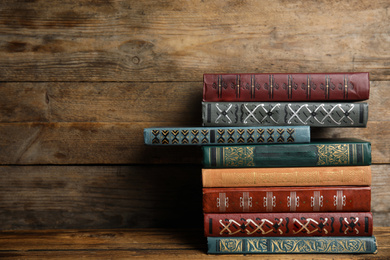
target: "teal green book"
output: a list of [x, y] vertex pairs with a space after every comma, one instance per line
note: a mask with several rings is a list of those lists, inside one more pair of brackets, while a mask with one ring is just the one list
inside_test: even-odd
[[290, 254], [298, 253], [296, 254], [310, 253], [317, 254], [321, 253], [328, 254], [368, 254], [377, 253], [377, 248], [376, 239], [373, 235], [372, 237], [301, 237], [297, 238], [281, 237], [258, 238], [236, 237], [230, 238], [208, 237], [208, 253], [211, 254]]
[[228, 168], [251, 167], [263, 168], [266, 167], [302, 167], [325, 166], [359, 166], [371, 164], [371, 145], [369, 142], [357, 139], [331, 139], [327, 140], [319, 140], [304, 144], [277, 144], [255, 145], [229, 146], [203, 146], [203, 164], [204, 168]]
[[150, 145], [227, 145], [281, 143], [310, 143], [310, 127], [306, 126], [286, 126], [274, 127], [269, 127], [182, 127], [148, 128], [144, 128], [144, 143]]

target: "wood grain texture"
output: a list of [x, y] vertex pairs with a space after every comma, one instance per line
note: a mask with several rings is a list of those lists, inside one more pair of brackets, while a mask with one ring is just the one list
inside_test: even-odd
[[[390, 192], [389, 188], [390, 178], [390, 164], [384, 164], [382, 165], [371, 165], [372, 171], [372, 203], [371, 207], [373, 212], [378, 213], [376, 221], [381, 226], [389, 226], [388, 221], [390, 218], [390, 203], [388, 203], [390, 200]], [[379, 217], [379, 213], [383, 213], [383, 217]]]
[[203, 73], [236, 72], [298, 72], [369, 71], [373, 80], [390, 80], [390, 70], [388, 62], [390, 55], [389, 44], [388, 1], [341, 2], [333, 0], [319, 2], [305, 1], [242, 1], [177, 1], [168, 3], [152, 0], [139, 2], [119, 0], [105, 1], [51, 1], [50, 5], [43, 1], [4, 1], [0, 6], [0, 78], [7, 81], [198, 81]]
[[176, 147], [170, 146], [162, 147], [148, 146], [143, 143], [143, 129], [152, 126], [151, 124], [131, 123], [22, 123], [18, 124], [8, 124], [0, 125], [0, 136], [4, 137], [0, 141], [0, 163], [3, 164], [143, 164], [200, 163], [202, 158], [201, 149], [199, 146]]
[[[6, 257], [10, 259], [18, 259], [22, 258], [35, 259], [49, 258], [62, 259], [76, 258], [95, 259], [125, 259], [137, 257], [145, 259], [230, 259], [244, 256], [242, 255], [207, 255], [207, 244], [200, 229], [124, 229], [89, 230], [56, 230], [34, 231], [16, 231], [0, 232], [0, 239], [2, 246], [0, 253], [0, 257]], [[314, 254], [275, 255], [271, 254], [263, 255], [270, 259], [319, 259], [388, 259], [390, 255], [390, 232], [388, 227], [375, 227], [374, 232], [378, 245], [378, 253], [358, 255], [348, 254], [322, 254], [318, 255]], [[258, 259], [262, 255], [253, 255], [247, 254], [244, 259]]]
[[200, 125], [201, 121], [202, 82], [135, 82], [124, 83], [104, 82], [89, 83], [57, 82], [1, 82], [0, 87], [0, 123], [41, 122], [114, 122], [118, 123], [137, 122], [170, 123]]
[[9, 229], [47, 229], [70, 228], [97, 228], [172, 227], [176, 228], [186, 226], [188, 222], [193, 226], [201, 227], [202, 221], [202, 211], [201, 202], [202, 198], [200, 166], [189, 165], [177, 167], [169, 166], [46, 166], [21, 166], [0, 167], [0, 230]]
[[[122, 228], [149, 227], [168, 228], [201, 227], [203, 222], [202, 213], [202, 206], [201, 165], [149, 166], [65, 166], [0, 166], [0, 230], [82, 228]], [[372, 210], [374, 217], [374, 226], [388, 226], [388, 219], [390, 212], [390, 193], [388, 188], [390, 167], [386, 165], [372, 165]]]

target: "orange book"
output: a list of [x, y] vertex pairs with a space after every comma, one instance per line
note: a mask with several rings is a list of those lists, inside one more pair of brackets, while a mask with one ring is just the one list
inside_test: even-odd
[[339, 166], [337, 167], [302, 167], [280, 168], [236, 168], [202, 169], [202, 179], [203, 187], [259, 187], [282, 186], [336, 186], [340, 185], [347, 186], [371, 186], [371, 166]]

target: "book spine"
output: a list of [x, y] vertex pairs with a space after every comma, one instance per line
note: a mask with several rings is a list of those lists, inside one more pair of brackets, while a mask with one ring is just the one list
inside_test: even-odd
[[214, 169], [202, 169], [202, 179], [203, 187], [269, 187], [273, 186], [277, 187], [286, 186], [334, 186], [338, 185], [357, 186], [367, 186], [371, 185], [371, 166], [345, 166], [343, 167], [301, 167], [279, 168], [236, 168]]
[[223, 145], [246, 144], [257, 144], [280, 143], [310, 143], [310, 128], [307, 126], [294, 126], [290, 127], [284, 126], [279, 127], [194, 127], [188, 128], [179, 127], [173, 128], [169, 127], [163, 128], [148, 128], [144, 129], [144, 140], [145, 144], [152, 145]]
[[299, 254], [306, 253], [346, 254], [348, 253], [359, 254], [366, 254], [377, 253], [377, 245], [375, 237], [371, 236], [372, 237], [283, 237], [261, 238], [231, 237], [232, 238], [210, 237], [207, 238], [209, 254], [269, 254], [286, 254], [295, 253]]
[[203, 99], [205, 101], [211, 102], [230, 101], [235, 102], [240, 101], [244, 102], [251, 101], [255, 102], [278, 101], [330, 101], [347, 100], [354, 101], [365, 100], [369, 98], [369, 73], [317, 73], [309, 74], [299, 73], [285, 74], [278, 74], [204, 74]]
[[317, 127], [365, 127], [368, 119], [368, 103], [351, 103], [293, 102], [289, 103], [285, 102], [214, 102], [202, 102], [202, 118], [204, 126], [277, 126], [281, 125], [294, 126], [298, 126], [303, 125]]
[[205, 168], [219, 168], [242, 167], [279, 167], [322, 166], [350, 166], [371, 165], [371, 146], [369, 142], [359, 143], [351, 143], [320, 143], [298, 144], [265, 145], [227, 146], [203, 146], [203, 164]]
[[335, 212], [339, 211], [346, 212], [369, 212], [371, 209], [371, 187], [356, 187], [335, 186], [331, 187], [291, 187], [269, 188], [264, 187], [256, 188], [203, 188], [203, 213], [241, 213], [250, 212], [254, 213], [277, 212]]
[[205, 236], [209, 237], [232, 237], [236, 236], [249, 237], [273, 237], [277, 236], [281, 237], [318, 236], [372, 236], [373, 227], [372, 216], [372, 212], [320, 212], [316, 213], [236, 213], [234, 214], [224, 213], [215, 214], [211, 213], [204, 213], [204, 226]]

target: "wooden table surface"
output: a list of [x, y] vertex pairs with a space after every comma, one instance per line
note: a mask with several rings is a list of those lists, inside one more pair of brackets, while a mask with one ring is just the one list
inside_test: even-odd
[[[201, 229], [191, 229], [187, 230], [179, 229], [103, 229], [101, 230], [52, 230], [30, 231], [8, 231], [0, 232], [0, 257], [4, 258], [17, 259], [23, 258], [34, 259], [50, 258], [61, 259], [73, 258], [74, 259], [82, 258], [103, 259], [127, 259], [136, 257], [146, 259], [209, 259], [214, 258], [223, 259], [227, 258], [231, 259], [235, 255], [207, 255], [207, 249], [206, 240], [203, 236]], [[336, 255], [324, 254], [318, 255], [309, 254], [289, 255], [265, 255], [269, 259], [350, 259], [390, 259], [390, 227], [376, 227], [373, 232], [377, 239], [378, 247], [378, 254], [351, 255], [344, 254]], [[259, 257], [259, 255], [245, 255], [246, 258]]]

